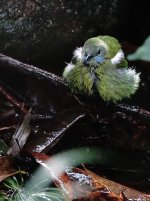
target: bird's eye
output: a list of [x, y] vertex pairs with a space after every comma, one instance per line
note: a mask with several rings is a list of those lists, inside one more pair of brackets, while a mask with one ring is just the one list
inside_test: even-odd
[[101, 50], [98, 50], [97, 54], [100, 54], [101, 52]]

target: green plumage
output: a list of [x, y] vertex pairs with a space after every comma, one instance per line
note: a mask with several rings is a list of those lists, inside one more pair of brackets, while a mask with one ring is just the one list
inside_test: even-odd
[[[112, 58], [116, 55], [119, 50], [120, 48], [121, 50], [121, 46], [119, 42], [116, 38], [109, 36], [105, 35], [107, 36], [98, 36], [98, 38], [99, 38], [107, 43], [108, 47], [109, 47], [110, 57], [111, 58]], [[126, 59], [125, 58], [121, 60], [119, 64], [117, 64], [117, 67], [127, 67], [128, 65], [128, 63]]]
[[78, 62], [76, 65], [76, 67], [68, 74], [68, 78], [67, 79], [71, 87], [72, 92], [81, 93], [87, 94], [88, 95], [92, 95], [93, 93], [93, 87], [94, 81], [93, 76], [88, 68], [83, 66]]
[[90, 95], [97, 92], [104, 101], [111, 101], [115, 102], [123, 99], [124, 98], [129, 97], [136, 92], [140, 81], [139, 74], [136, 73], [134, 69], [127, 68], [128, 64], [121, 49], [121, 45], [119, 44], [118, 40], [113, 37], [109, 36], [99, 36], [87, 40], [82, 48], [77, 48], [74, 52], [74, 62], [67, 65], [63, 72], [63, 76], [68, 82], [72, 91], [72, 92]]
[[113, 37], [109, 36], [105, 35], [107, 36], [99, 36], [97, 37], [103, 41], [108, 45], [109, 49], [110, 56], [111, 58], [115, 56], [119, 50], [120, 48], [121, 50], [121, 46], [117, 39]]

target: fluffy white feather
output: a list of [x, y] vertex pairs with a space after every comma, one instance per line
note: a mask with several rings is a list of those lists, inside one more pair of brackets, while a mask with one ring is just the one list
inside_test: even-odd
[[81, 46], [80, 48], [76, 48], [74, 52], [73, 53], [73, 57], [77, 59], [78, 60], [82, 60], [83, 55], [82, 51], [83, 53], [83, 48]]
[[72, 63], [67, 63], [67, 65], [64, 70], [63, 75], [64, 78], [66, 78], [71, 70], [76, 66]]
[[111, 59], [112, 64], [115, 65], [119, 64], [125, 57], [124, 58], [124, 54], [121, 48], [116, 55]]

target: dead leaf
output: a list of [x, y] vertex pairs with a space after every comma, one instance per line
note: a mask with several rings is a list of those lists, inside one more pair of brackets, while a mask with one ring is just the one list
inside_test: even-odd
[[145, 194], [141, 192], [135, 190], [131, 188], [125, 186], [118, 183], [104, 178], [97, 175], [91, 171], [85, 168], [84, 168], [86, 173], [93, 178], [95, 185], [94, 183], [95, 187], [95, 188], [99, 188], [99, 184], [101, 187], [102, 183], [105, 187], [111, 189], [109, 190], [118, 196], [121, 197], [126, 197], [127, 200], [139, 200], [150, 201], [150, 195]]
[[8, 151], [7, 150], [7, 154], [11, 154], [15, 155], [18, 154], [25, 144], [28, 138], [31, 131], [30, 121], [31, 119], [31, 110], [29, 110], [26, 114], [22, 123], [16, 131], [16, 133], [14, 134], [10, 143], [10, 147]]
[[70, 200], [85, 201], [126, 201], [126, 200], [125, 196], [119, 195], [117, 195], [110, 190], [109, 187], [108, 187], [102, 183], [98, 183], [98, 186], [95, 182], [95, 179], [91, 176], [86, 173], [85, 171], [78, 168], [75, 168], [71, 169], [66, 169], [65, 173], [62, 175], [56, 180], [55, 181], [56, 186], [62, 189], [65, 189], [65, 193], [66, 191], [70, 199]]
[[[52, 173], [50, 168], [46, 168], [50, 173], [56, 186], [62, 189], [67, 196], [68, 196], [70, 201], [74, 200], [79, 201], [119, 201], [140, 200], [149, 201], [150, 199], [150, 195], [147, 195], [143, 193], [127, 187], [118, 183], [112, 181], [99, 176], [89, 170], [85, 168], [82, 170], [78, 168], [66, 168], [64, 173], [59, 176], [57, 176], [53, 177], [53, 171], [52, 169]], [[48, 158], [48, 156], [44, 154], [37, 153], [33, 153], [33, 154], [38, 162], [45, 167], [47, 167], [46, 162]]]
[[12, 158], [7, 156], [1, 156], [0, 159], [0, 182], [10, 176], [14, 175], [18, 173], [18, 170], [14, 168]]

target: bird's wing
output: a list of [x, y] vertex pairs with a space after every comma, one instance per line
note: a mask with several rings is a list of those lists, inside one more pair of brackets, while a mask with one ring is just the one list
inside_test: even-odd
[[99, 38], [105, 42], [107, 43], [105, 44], [107, 44], [109, 48], [110, 56], [112, 64], [117, 66], [118, 67], [127, 67], [128, 65], [127, 60], [126, 60], [123, 52], [121, 48], [121, 46], [118, 40], [115, 38], [111, 36], [107, 36], [108, 35], [104, 36], [98, 36], [98, 38]]
[[127, 60], [126, 60], [123, 52], [121, 48], [117, 53], [111, 60], [111, 62], [112, 64], [117, 66], [118, 67], [127, 67], [128, 65], [128, 64]]
[[138, 88], [140, 80], [140, 76], [139, 75], [134, 69], [130, 68], [119, 68], [112, 67], [108, 68], [105, 68], [103, 73], [96, 72], [98, 73], [96, 74], [99, 75], [99, 79], [96, 84], [96, 85], [98, 92], [102, 98], [106, 101], [111, 101], [115, 102], [121, 100], [126, 97], [130, 97], [131, 95], [135, 93], [135, 92]]
[[98, 38], [104, 41], [107, 45], [109, 49], [109, 53], [111, 58], [113, 58], [118, 52], [121, 48], [121, 46], [117, 39], [111, 36], [106, 35], [104, 36], [98, 36]]

